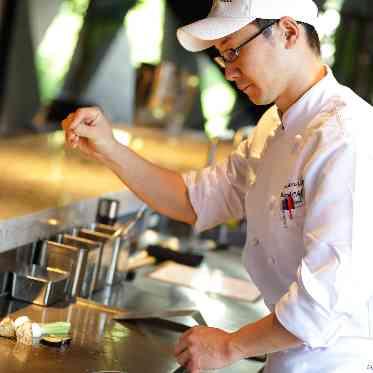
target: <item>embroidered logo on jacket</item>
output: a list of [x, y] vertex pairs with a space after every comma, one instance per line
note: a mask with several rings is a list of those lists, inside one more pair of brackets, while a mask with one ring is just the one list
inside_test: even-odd
[[283, 187], [283, 191], [281, 193], [281, 211], [283, 224], [286, 229], [289, 221], [293, 220], [296, 215], [298, 209], [304, 206], [304, 180], [302, 179], [295, 182], [287, 184]]

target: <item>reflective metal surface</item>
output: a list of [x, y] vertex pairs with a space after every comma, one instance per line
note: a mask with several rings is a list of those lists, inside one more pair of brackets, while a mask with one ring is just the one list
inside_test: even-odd
[[99, 243], [89, 240], [78, 237], [73, 236], [66, 234], [64, 234], [61, 239], [63, 244], [69, 245], [82, 248], [87, 251], [87, 261], [85, 271], [82, 282], [82, 284], [79, 295], [83, 297], [90, 297], [96, 289], [96, 285], [98, 277], [100, 266], [101, 259], [102, 247]]
[[[174, 328], [168, 323], [129, 322], [119, 323], [112, 319], [124, 312], [130, 317], [137, 313], [147, 317], [147, 312], [169, 320], [171, 316], [178, 322], [187, 326], [202, 324], [204, 319], [208, 325], [233, 331], [246, 323], [262, 317], [265, 311], [262, 303], [238, 302], [214, 295], [210, 295], [194, 290], [158, 282], [147, 277], [146, 272], [152, 269], [144, 269], [137, 276], [134, 282], [126, 282], [94, 294], [94, 299], [97, 303], [87, 300], [80, 299], [78, 304], [46, 308], [14, 302], [0, 302], [0, 312], [4, 315], [9, 314], [13, 318], [22, 315], [26, 315], [38, 322], [68, 321], [72, 322], [72, 344], [61, 349], [42, 346], [27, 347], [19, 346], [12, 341], [0, 338], [0, 371], [17, 373], [22, 372], [52, 372], [87, 373], [107, 370], [132, 373], [170, 373], [183, 371], [178, 366], [172, 355], [174, 345], [184, 328]], [[206, 254], [206, 259], [200, 270], [224, 268], [228, 275], [243, 278], [247, 278], [240, 262], [240, 252], [236, 249], [222, 252], [211, 252]], [[218, 371], [224, 373], [257, 373], [263, 364], [253, 361], [242, 360], [230, 367]], [[202, 322], [197, 313], [188, 311], [172, 312], [172, 310], [189, 309], [198, 310], [203, 318]], [[192, 325], [187, 318], [191, 315], [194, 320]]]
[[88, 252], [85, 248], [78, 247], [64, 244], [60, 244], [52, 241], [47, 241], [47, 266], [60, 269], [70, 273], [69, 280], [68, 293], [71, 298], [79, 295], [81, 290], [85, 274]]
[[149, 372], [151, 366], [151, 372], [171, 372], [176, 366], [171, 355], [172, 347], [172, 338], [163, 338], [149, 337], [143, 334], [140, 329], [132, 326], [128, 327], [111, 320], [112, 313], [83, 304], [76, 304], [61, 308], [43, 308], [35, 306], [28, 306], [9, 315], [13, 318], [22, 315], [26, 315], [37, 322], [49, 322], [65, 320], [72, 322], [72, 340], [70, 345], [60, 348], [45, 346], [27, 346], [19, 345], [14, 341], [0, 338], [0, 372], [53, 372], [86, 373], [100, 371], [117, 371], [139, 373]]
[[[94, 294], [93, 301], [116, 308], [122, 308], [134, 312], [139, 312], [146, 314], [162, 313], [169, 310], [194, 309], [199, 310], [209, 326], [220, 327], [229, 330], [233, 330], [247, 323], [262, 317], [267, 310], [261, 301], [253, 303], [240, 301], [169, 283], [154, 280], [147, 275], [156, 268], [152, 266], [138, 270], [133, 282], [125, 282], [119, 285], [108, 288]], [[209, 270], [221, 270], [226, 275], [236, 278], [250, 280], [241, 262], [241, 251], [236, 248], [225, 251], [205, 253], [205, 258], [195, 275], [200, 279], [199, 275]], [[201, 282], [201, 289], [205, 288]]]
[[[178, 371], [178, 366], [172, 355], [173, 347], [180, 333], [168, 330], [155, 326], [119, 323], [112, 319], [116, 314], [118, 310], [93, 305], [88, 302], [84, 302], [57, 308], [44, 308], [33, 305], [21, 308], [11, 314], [12, 319], [21, 315], [26, 315], [37, 322], [51, 322], [64, 320], [72, 322], [72, 340], [70, 344], [62, 347], [54, 347], [41, 345], [29, 346], [19, 345], [15, 341], [0, 338], [0, 371], [15, 373], [22, 372], [56, 372], [83, 373], [103, 371], [113, 371], [133, 373], [162, 373]], [[259, 365], [245, 360], [227, 370], [221, 370], [221, 372], [257, 372]], [[22, 307], [22, 303], [8, 307]]]
[[[192, 326], [204, 323], [199, 319], [188, 315], [191, 309], [199, 311], [207, 325], [230, 331], [236, 330], [246, 324], [262, 317], [268, 312], [262, 301], [253, 303], [238, 301], [172, 284], [156, 281], [146, 275], [155, 268], [153, 267], [141, 269], [133, 282], [127, 282], [94, 294], [93, 299], [97, 302], [116, 308], [123, 308], [127, 310], [123, 316], [128, 318], [135, 317], [162, 317], [162, 321], [145, 319], [135, 324], [148, 334], [149, 330], [155, 330], [162, 327], [166, 331], [175, 334], [185, 331], [185, 326]], [[236, 278], [248, 279], [248, 276], [241, 263], [241, 252], [237, 247], [226, 251], [205, 253], [205, 259], [199, 270], [203, 272], [211, 269], [224, 271], [225, 274]], [[242, 360], [230, 367], [219, 370], [219, 372], [250, 373], [257, 373], [264, 364], [251, 360]], [[187, 309], [187, 311], [175, 312], [173, 311]]]
[[65, 299], [68, 282], [70, 273], [53, 268], [45, 268], [34, 265], [30, 265], [23, 268], [18, 271], [13, 273], [13, 277], [12, 290], [11, 294], [13, 298], [44, 306], [50, 305]]
[[101, 289], [108, 285], [112, 285], [119, 255], [121, 247], [121, 237], [117, 236], [113, 236], [110, 234], [100, 232], [86, 229], [83, 229], [78, 232], [79, 237], [91, 240], [102, 244], [102, 252], [100, 261], [100, 265], [96, 288]]

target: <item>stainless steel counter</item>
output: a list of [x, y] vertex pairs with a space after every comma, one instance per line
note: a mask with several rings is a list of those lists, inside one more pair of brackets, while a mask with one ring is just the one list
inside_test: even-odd
[[[106, 302], [110, 307], [84, 302], [72, 305], [45, 308], [33, 305], [26, 305], [18, 302], [2, 303], [2, 315], [9, 314], [12, 318], [22, 315], [27, 315], [37, 322], [49, 322], [67, 320], [72, 323], [73, 338], [70, 346], [64, 349], [58, 349], [51, 347], [24, 347], [5, 339], [0, 339], [0, 371], [15, 373], [50, 372], [88, 373], [103, 370], [118, 371], [132, 373], [171, 373], [178, 367], [172, 355], [173, 346], [181, 333], [145, 323], [132, 324], [115, 322], [111, 319], [122, 309], [134, 311], [153, 311], [169, 309], [194, 308], [200, 310], [208, 325], [229, 330], [233, 330], [248, 322], [256, 320], [264, 314], [264, 305], [260, 302], [255, 303], [239, 302], [177, 286], [158, 282], [147, 277], [144, 272], [132, 283], [126, 282], [95, 295], [96, 302]], [[201, 270], [208, 268], [225, 268], [227, 274], [243, 278], [247, 277], [240, 263], [240, 253], [236, 248], [229, 251], [208, 254]], [[243, 360], [230, 367], [218, 371], [224, 373], [257, 373], [263, 364], [253, 361]]]
[[[65, 148], [63, 131], [59, 131], [49, 134], [34, 135], [0, 140], [0, 253], [15, 247], [23, 245], [71, 227], [93, 223], [99, 197], [115, 198], [121, 201], [120, 215], [133, 212], [139, 208], [141, 202], [122, 183], [113, 173], [97, 162], [85, 159], [75, 151]], [[204, 167], [207, 159], [208, 143], [205, 137], [191, 133], [176, 137], [167, 136], [164, 132], [153, 129], [126, 128], [114, 130], [116, 137], [123, 143], [127, 144], [148, 159], [156, 163], [174, 170], [182, 171]], [[228, 154], [231, 148], [229, 144], [224, 144], [219, 148], [217, 156], [219, 160]]]
[[72, 325], [72, 341], [68, 347], [60, 348], [45, 346], [29, 346], [19, 345], [14, 341], [0, 338], [0, 372], [28, 372], [83, 373], [96, 372], [102, 370], [139, 373], [150, 372], [171, 372], [176, 365], [171, 356], [172, 346], [172, 337], [159, 339], [145, 336], [137, 326], [123, 325], [111, 320], [114, 313], [79, 303], [60, 308], [49, 308], [45, 309], [37, 306], [28, 306], [15, 312], [10, 316], [27, 315], [33, 320], [41, 322], [50, 322], [62, 320], [70, 321]]

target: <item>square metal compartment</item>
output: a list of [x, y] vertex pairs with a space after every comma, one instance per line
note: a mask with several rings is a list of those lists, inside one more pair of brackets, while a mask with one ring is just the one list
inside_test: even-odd
[[47, 306], [65, 299], [69, 277], [69, 273], [64, 271], [47, 267], [46, 268], [35, 265], [31, 265], [25, 267], [18, 271], [14, 272], [13, 277], [12, 290], [11, 294], [13, 298], [35, 304], [45, 306]]

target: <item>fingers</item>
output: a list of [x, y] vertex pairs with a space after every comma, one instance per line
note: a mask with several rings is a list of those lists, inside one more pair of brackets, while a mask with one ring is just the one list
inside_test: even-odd
[[70, 120], [71, 120], [72, 114], [69, 114], [61, 123], [61, 125], [64, 131], [65, 129], [65, 132], [68, 128]]
[[80, 123], [76, 125], [74, 129], [71, 129], [71, 130], [76, 136], [81, 137], [90, 138], [92, 135], [92, 127], [86, 124]]
[[186, 343], [185, 339], [180, 339], [176, 346], [175, 345], [174, 354], [177, 355], [179, 354], [187, 348], [187, 341]]
[[[189, 332], [185, 332], [180, 338], [174, 349], [174, 355], [176, 359], [181, 366], [187, 367], [190, 356], [188, 349], [186, 338], [185, 338], [188, 333]], [[188, 369], [188, 372], [190, 372], [190, 369]]]
[[188, 372], [191, 373], [199, 373], [202, 371], [198, 368], [199, 367], [194, 365], [196, 364], [192, 364], [194, 363], [190, 361], [187, 366], [187, 368], [186, 366]]
[[101, 116], [101, 111], [97, 108], [93, 107], [91, 108], [83, 108], [79, 109], [75, 112], [70, 114], [62, 121], [61, 125], [65, 132], [65, 140], [71, 147], [76, 148], [79, 144], [79, 137], [83, 137], [90, 138], [92, 135], [90, 129], [91, 127], [95, 127], [98, 120]]
[[193, 329], [195, 328], [190, 328], [184, 333], [183, 333], [179, 339], [179, 340], [175, 347], [174, 351], [175, 355], [179, 354], [180, 353], [188, 347], [188, 340], [189, 336], [193, 333]]
[[68, 118], [70, 117], [69, 129], [74, 130], [79, 126], [83, 124], [90, 126], [94, 126], [101, 115], [101, 113], [99, 109], [95, 107], [90, 107], [88, 108], [83, 108], [79, 109], [74, 113], [69, 115]]
[[197, 364], [195, 364], [191, 348], [191, 343], [190, 338], [193, 333], [193, 328], [191, 328], [181, 336], [179, 340], [174, 349], [174, 355], [176, 359], [180, 365], [185, 367], [189, 373], [199, 373], [199, 370]]
[[188, 350], [184, 350], [184, 351], [177, 355], [176, 358], [177, 362], [182, 366], [186, 366], [190, 358], [190, 356]]
[[65, 132], [65, 142], [70, 145], [71, 145], [70, 142], [69, 135], [68, 131], [69, 125], [71, 121], [72, 114], [70, 114], [62, 121], [61, 125], [63, 129]]
[[185, 367], [188, 372], [189, 373], [199, 373], [200, 371], [199, 365], [194, 361], [192, 355], [191, 355], [189, 350], [185, 350], [177, 356], [176, 359], [180, 366]]

